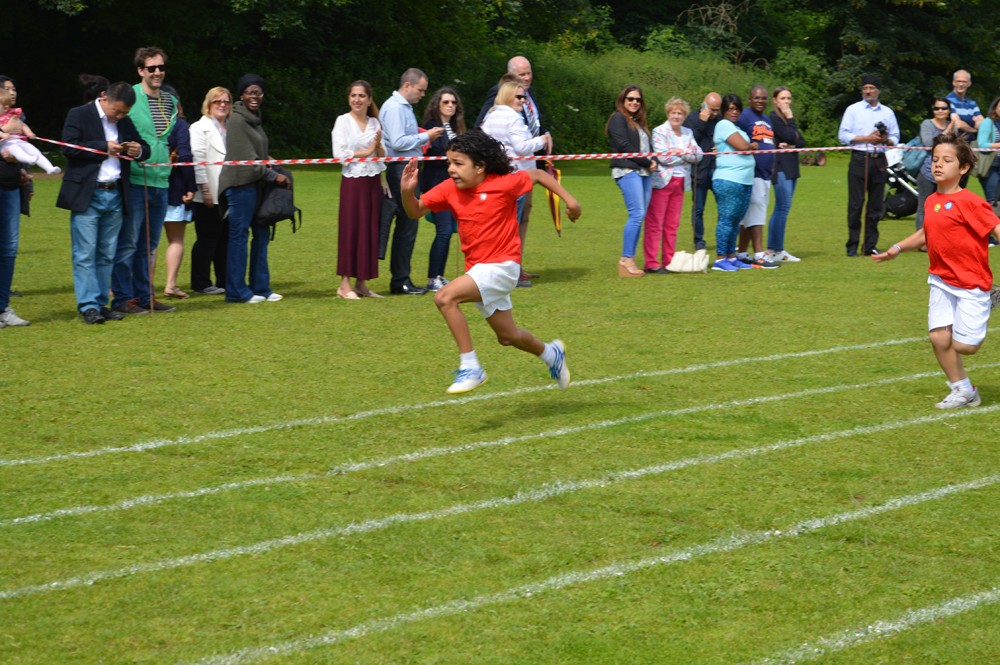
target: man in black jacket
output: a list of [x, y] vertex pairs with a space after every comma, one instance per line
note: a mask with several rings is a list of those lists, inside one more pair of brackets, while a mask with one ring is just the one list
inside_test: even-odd
[[704, 212], [708, 193], [712, 186], [712, 177], [715, 169], [714, 144], [713, 134], [719, 117], [721, 105], [721, 96], [716, 92], [710, 92], [706, 96], [699, 110], [688, 115], [682, 125], [692, 130], [696, 142], [705, 154], [696, 167], [693, 189], [694, 203], [692, 211], [692, 221], [695, 249], [705, 249], [704, 232]]
[[125, 156], [142, 162], [150, 156], [150, 149], [127, 116], [135, 100], [135, 92], [129, 84], [121, 82], [112, 85], [94, 101], [72, 109], [67, 114], [61, 140], [78, 147], [63, 147], [62, 151], [67, 159], [67, 166], [57, 200], [57, 207], [70, 210], [71, 235], [74, 287], [78, 310], [87, 324], [99, 324], [107, 320], [121, 320], [125, 314], [108, 309], [111, 272], [124, 213], [128, 211], [129, 166], [118, 156]]

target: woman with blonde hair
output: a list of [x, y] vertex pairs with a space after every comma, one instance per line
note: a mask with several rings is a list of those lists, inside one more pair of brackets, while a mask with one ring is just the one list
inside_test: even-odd
[[[525, 87], [519, 78], [512, 74], [508, 74], [501, 78], [494, 106], [486, 115], [481, 126], [482, 131], [501, 143], [510, 158], [515, 171], [535, 168], [535, 160], [516, 159], [516, 157], [526, 157], [544, 149], [546, 153], [551, 153], [551, 135], [547, 133], [533, 138], [522, 113], [526, 97]], [[519, 197], [517, 201], [517, 219], [520, 226], [523, 220], [523, 212], [527, 194]], [[532, 283], [522, 272], [518, 281], [518, 287], [531, 287]]]
[[[219, 177], [222, 169], [221, 165], [208, 164], [193, 167], [197, 186], [193, 202], [193, 216], [196, 235], [196, 240], [191, 250], [191, 286], [194, 291], [209, 295], [225, 295], [228, 225], [228, 221], [223, 217], [220, 206]], [[226, 87], [216, 86], [207, 92], [201, 107], [202, 117], [190, 126], [191, 151], [195, 162], [211, 162], [224, 161], [226, 157], [226, 126], [232, 110], [232, 95]], [[213, 265], [215, 274], [214, 284], [212, 278]]]
[[667, 266], [673, 258], [685, 192], [691, 188], [691, 165], [700, 162], [702, 154], [691, 129], [682, 125], [691, 109], [684, 99], [673, 97], [665, 104], [666, 122], [652, 130], [652, 151], [658, 153], [673, 153], [655, 158], [661, 167], [651, 173], [652, 191], [645, 218], [644, 242], [645, 270], [646, 274], [665, 274]]
[[[611, 158], [610, 163], [613, 178], [620, 189], [628, 212], [628, 218], [624, 227], [621, 257], [618, 263], [618, 274], [624, 277], [642, 277], [645, 273], [635, 265], [634, 258], [651, 194], [650, 172], [656, 168], [656, 161], [646, 157]], [[651, 137], [647, 122], [645, 104], [642, 91], [637, 85], [627, 85], [616, 98], [616, 109], [609, 118], [606, 125], [606, 133], [609, 137], [611, 153], [651, 153]]]

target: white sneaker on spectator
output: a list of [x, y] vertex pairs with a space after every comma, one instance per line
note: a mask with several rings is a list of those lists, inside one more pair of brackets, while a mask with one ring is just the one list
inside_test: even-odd
[[776, 262], [788, 262], [792, 263], [802, 261], [799, 258], [792, 255], [785, 250], [781, 250], [783, 251], [774, 253], [773, 260]]
[[30, 325], [29, 321], [23, 319], [16, 314], [12, 308], [8, 307], [0, 314], [0, 328], [5, 327], [21, 327]]

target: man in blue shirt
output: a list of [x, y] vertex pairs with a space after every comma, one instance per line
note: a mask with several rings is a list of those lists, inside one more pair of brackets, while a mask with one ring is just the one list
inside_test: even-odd
[[971, 74], [965, 70], [957, 70], [953, 76], [953, 91], [946, 96], [951, 108], [952, 118], [955, 122], [959, 135], [963, 137], [973, 146], [976, 140], [978, 128], [984, 117], [977, 102], [967, 97], [967, 92], [971, 85]]
[[[428, 78], [421, 69], [411, 68], [402, 73], [400, 86], [382, 106], [379, 115], [382, 126], [383, 140], [388, 157], [421, 157], [423, 145], [437, 139], [445, 130], [441, 127], [436, 127], [424, 132], [420, 131], [412, 105], [419, 102], [427, 92]], [[419, 223], [408, 217], [401, 203], [400, 179], [406, 162], [392, 162], [387, 164], [386, 179], [390, 191], [390, 195], [397, 206], [390, 261], [391, 280], [390, 294], [423, 295], [427, 290], [414, 285], [410, 279], [411, 261]]]
[[883, 216], [885, 187], [887, 180], [887, 164], [884, 152], [888, 146], [899, 144], [899, 131], [894, 111], [879, 102], [881, 79], [874, 75], [864, 75], [862, 79], [861, 92], [863, 99], [851, 105], [846, 109], [839, 128], [838, 137], [842, 144], [851, 146], [851, 158], [848, 174], [848, 223], [849, 237], [846, 244], [847, 256], [857, 257], [860, 239], [862, 210], [865, 211], [863, 254], [868, 256], [874, 252], [879, 238], [878, 223]]

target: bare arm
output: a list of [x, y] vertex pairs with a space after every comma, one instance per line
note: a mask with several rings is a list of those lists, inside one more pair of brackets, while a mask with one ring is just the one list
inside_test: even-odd
[[905, 251], [917, 249], [926, 244], [926, 238], [924, 230], [920, 229], [900, 242], [893, 245], [886, 251], [879, 254], [872, 255], [872, 259], [877, 262], [882, 262], [896, 258], [900, 254]]
[[568, 216], [574, 222], [579, 218], [582, 213], [581, 207], [574, 197], [558, 182], [553, 177], [543, 170], [537, 169], [531, 169], [527, 171], [533, 182], [541, 185], [561, 198], [566, 203]]
[[402, 174], [400, 184], [402, 203], [404, 209], [408, 217], [412, 219], [419, 219], [430, 212], [430, 209], [425, 206], [415, 197], [414, 192], [417, 187], [419, 172], [417, 159], [413, 158], [407, 164]]

